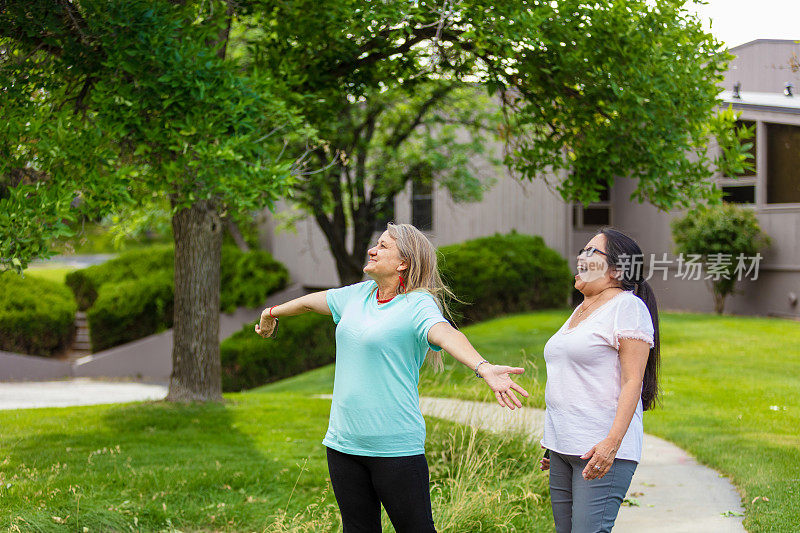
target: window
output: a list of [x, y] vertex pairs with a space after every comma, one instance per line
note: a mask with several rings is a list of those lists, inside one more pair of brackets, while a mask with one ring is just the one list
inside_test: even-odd
[[742, 143], [753, 143], [748, 153], [752, 156], [748, 160], [753, 166], [753, 170], [747, 170], [740, 176], [756, 176], [757, 153], [756, 132], [756, 123], [753, 121], [741, 120], [737, 122], [737, 127], [742, 128], [752, 128], [753, 133], [751, 137], [744, 139]]
[[754, 168], [746, 170], [742, 173], [734, 176], [722, 177], [717, 182], [721, 189], [723, 194], [723, 201], [727, 203], [744, 204], [755, 204], [756, 198], [756, 178], [758, 170], [757, 165], [757, 150], [756, 131], [757, 125], [755, 121], [745, 120], [739, 120], [736, 125], [737, 131], [746, 128], [752, 129], [752, 135], [746, 138], [742, 139], [742, 143], [750, 143], [751, 145], [748, 151], [750, 157], [748, 161]]
[[735, 186], [723, 186], [721, 187], [723, 194], [723, 201], [727, 203], [748, 204], [755, 204], [755, 185], [747, 185], [741, 186], [737, 185]]
[[581, 228], [585, 226], [602, 226], [611, 224], [611, 213], [610, 190], [606, 187], [600, 193], [600, 198], [598, 202], [591, 203], [586, 205], [580, 204], [573, 206], [573, 227], [577, 228]]
[[767, 203], [773, 204], [778, 203], [800, 203], [800, 126], [777, 124], [767, 124], [767, 174], [766, 178], [767, 190]]
[[422, 231], [431, 231], [433, 228], [433, 204], [432, 185], [430, 181], [421, 181], [415, 180], [412, 184], [412, 224]]

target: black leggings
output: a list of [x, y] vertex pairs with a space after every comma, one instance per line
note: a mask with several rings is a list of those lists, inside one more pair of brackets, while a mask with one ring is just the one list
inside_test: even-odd
[[344, 533], [381, 533], [380, 507], [382, 503], [397, 533], [409, 532], [418, 533], [436, 533], [431, 508], [428, 465], [424, 454], [401, 457], [372, 457], [346, 454], [327, 447], [327, 456], [330, 478], [342, 518]]

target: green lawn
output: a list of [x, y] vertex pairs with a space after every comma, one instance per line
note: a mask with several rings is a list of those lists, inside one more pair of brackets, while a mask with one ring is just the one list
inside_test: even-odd
[[[245, 393], [228, 395], [225, 406], [175, 406], [161, 403], [0, 412], [0, 526], [35, 531], [64, 530], [200, 530], [337, 531], [338, 517], [328, 482], [321, 439], [326, 427], [329, 401], [311, 396], [331, 392], [333, 371], [329, 366]], [[645, 430], [673, 441], [731, 478], [743, 495], [748, 531], [793, 531], [800, 522], [800, 349], [800, 324], [789, 320], [666, 313], [662, 318], [662, 365], [663, 406], [645, 415]], [[432, 474], [435, 519], [441, 531], [501, 531], [503, 522], [519, 531], [546, 531], [552, 528], [545, 478], [536, 468], [538, 448], [520, 438], [473, 433], [459, 426], [430, 418], [427, 448]], [[568, 315], [568, 311], [549, 311], [502, 318], [465, 328], [465, 332], [488, 360], [524, 365], [528, 370], [522, 382], [534, 395], [526, 404], [541, 407], [545, 372], [541, 354], [544, 343]], [[422, 372], [421, 394], [491, 400], [481, 380], [451, 361], [444, 373]]]
[[64, 284], [66, 275], [77, 268], [61, 264], [46, 265], [30, 267], [24, 271], [24, 275], [40, 278]]
[[[703, 314], [664, 313], [662, 317], [662, 406], [644, 415], [645, 430], [674, 442], [696, 456], [698, 460], [729, 476], [742, 495], [746, 511], [745, 526], [749, 531], [800, 531], [800, 323], [786, 319], [720, 316]], [[519, 380], [532, 395], [525, 405], [542, 407], [546, 372], [542, 356], [544, 344], [569, 315], [569, 311], [546, 311], [495, 319], [465, 328], [464, 332], [480, 352], [490, 361], [527, 367], [526, 374]], [[427, 368], [422, 373], [420, 389], [423, 395], [494, 401], [486, 386], [465, 367], [446, 356], [446, 371], [437, 375]], [[333, 369], [328, 366], [261, 389], [278, 390], [288, 386], [298, 390], [330, 392]]]
[[[700, 314], [665, 313], [662, 317], [662, 376], [663, 402], [661, 407], [645, 414], [645, 430], [674, 442], [694, 455], [702, 462], [729, 476], [742, 495], [746, 511], [745, 526], [749, 531], [800, 531], [800, 322], [774, 318], [737, 317]], [[542, 353], [545, 342], [569, 315], [569, 311], [532, 313], [497, 319], [466, 328], [465, 332], [479, 351], [490, 361], [525, 366], [532, 375], [521, 381], [533, 395], [527, 405], [542, 406], [546, 374]], [[492, 400], [484, 385], [465, 368], [454, 365], [440, 376], [426, 370], [421, 380], [421, 394]], [[759, 495], [769, 499], [754, 501]]]
[[[322, 438], [326, 429], [330, 401], [290, 392], [252, 392], [227, 395], [225, 405], [175, 405], [152, 403], [0, 412], [0, 528], [25, 531], [309, 531], [340, 531], [338, 512], [328, 481]], [[440, 531], [549, 531], [552, 527], [545, 476], [535, 468], [540, 455], [539, 447], [521, 438], [478, 433], [458, 425], [433, 419], [428, 421], [427, 452], [431, 468], [434, 514]]]

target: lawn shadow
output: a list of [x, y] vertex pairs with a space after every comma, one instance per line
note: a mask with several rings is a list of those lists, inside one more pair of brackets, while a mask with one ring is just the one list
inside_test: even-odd
[[[245, 398], [239, 394], [222, 404], [177, 404], [157, 402], [18, 411], [11, 424], [5, 424], [0, 443], [9, 451], [0, 458], [0, 478], [4, 485], [0, 494], [6, 511], [1, 517], [11, 529], [46, 531], [120, 530], [265, 530], [284, 509], [290, 516], [316, 503], [327, 505], [334, 501], [327, 492], [324, 452], [309, 427], [327, 420], [327, 402], [324, 416], [310, 416], [304, 425], [276, 415], [287, 410], [285, 398]], [[323, 409], [315, 405], [309, 409], [319, 414]]]

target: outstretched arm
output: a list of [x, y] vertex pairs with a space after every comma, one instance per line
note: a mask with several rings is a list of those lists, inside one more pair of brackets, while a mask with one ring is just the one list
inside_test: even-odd
[[528, 398], [528, 393], [510, 378], [510, 374], [520, 374], [524, 373], [524, 368], [496, 365], [486, 362], [479, 365], [484, 359], [475, 349], [464, 334], [454, 328], [446, 322], [439, 322], [431, 327], [428, 333], [429, 342], [441, 347], [457, 360], [467, 366], [473, 371], [478, 367], [477, 373], [485, 380], [487, 385], [492, 389], [499, 404], [512, 409], [523, 406], [516, 396], [515, 391]]
[[287, 316], [293, 316], [309, 312], [315, 312], [321, 314], [328, 315], [332, 314], [327, 302], [326, 291], [321, 291], [312, 293], [266, 309], [261, 314], [260, 323], [255, 325], [255, 332], [266, 338], [270, 336], [275, 328], [276, 322], [275, 318]]

